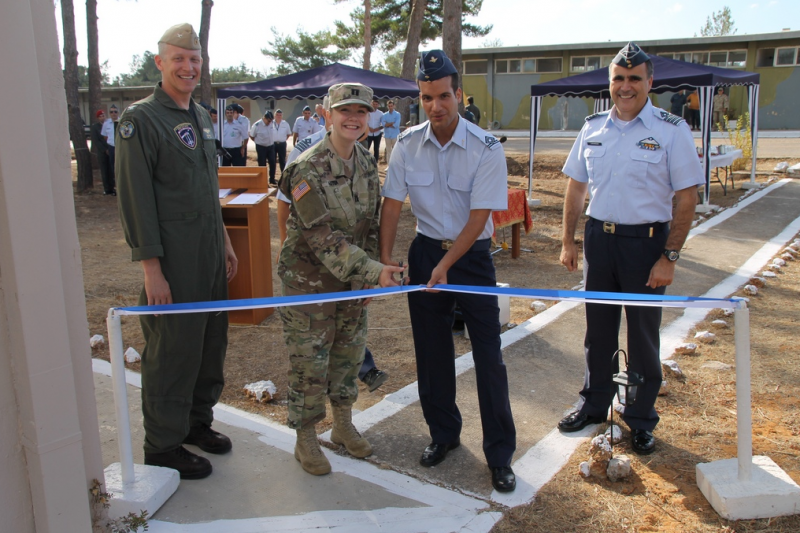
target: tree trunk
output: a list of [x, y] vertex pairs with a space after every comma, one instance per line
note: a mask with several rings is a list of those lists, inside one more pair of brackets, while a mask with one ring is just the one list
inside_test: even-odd
[[80, 114], [78, 91], [78, 77], [77, 50], [73, 4], [73, 0], [61, 0], [64, 47], [63, 53], [64, 57], [64, 79], [68, 114], [70, 138], [72, 142], [78, 169], [77, 186], [77, 192], [84, 192], [93, 187], [93, 181], [91, 161], [91, 155], [88, 149], [84, 129], [84, 123]]
[[363, 61], [363, 70], [370, 70], [371, 64], [371, 0], [364, 0], [364, 44], [365, 42]]
[[199, 37], [201, 48], [201, 53], [203, 61], [200, 84], [201, 94], [201, 102], [213, 106], [215, 105], [212, 101], [213, 96], [210, 71], [210, 66], [208, 50], [208, 43], [210, 27], [211, 10], [214, 4], [212, 0], [202, 0], [202, 7]]
[[[442, 34], [443, 44], [443, 50], [447, 56], [451, 59], [459, 74], [459, 86], [463, 87], [462, 80], [463, 70], [461, 49], [462, 49], [462, 0], [443, 0], [443, 30]], [[459, 104], [459, 112], [464, 113], [463, 97]]]
[[[414, 0], [410, 16], [406, 44], [401, 73], [401, 78], [412, 80], [416, 78], [416, 71], [423, 18], [427, 7], [428, 0]], [[397, 104], [396, 109], [401, 115], [401, 123], [404, 124], [409, 120], [409, 105], [407, 99], [401, 99]]]
[[99, 61], [97, 11], [97, 0], [86, 0], [87, 20], [88, 59], [89, 101], [89, 108], [92, 113], [101, 108], [101, 73]]

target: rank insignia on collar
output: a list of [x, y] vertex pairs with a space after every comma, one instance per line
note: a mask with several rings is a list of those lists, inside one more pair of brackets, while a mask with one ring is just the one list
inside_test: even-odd
[[500, 142], [496, 137], [486, 135], [484, 141], [485, 143], [488, 148], [490, 148], [496, 144], [499, 144]]
[[197, 138], [194, 129], [190, 123], [182, 123], [174, 127], [174, 131], [183, 145], [190, 149], [194, 150], [197, 144]]
[[654, 151], [661, 148], [661, 146], [653, 137], [649, 137], [641, 140], [637, 143], [637, 146], [643, 149], [647, 150]]
[[118, 130], [119, 134], [122, 139], [129, 139], [134, 136], [135, 130], [134, 124], [130, 121], [123, 121], [119, 126]]

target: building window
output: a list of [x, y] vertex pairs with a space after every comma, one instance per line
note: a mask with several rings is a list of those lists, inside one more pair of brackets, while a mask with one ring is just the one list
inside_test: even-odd
[[562, 68], [562, 58], [525, 58], [527, 59], [501, 60], [495, 61], [495, 73], [540, 73], [561, 72]]
[[798, 64], [798, 47], [792, 48], [777, 48], [775, 56], [775, 66], [792, 66]]
[[757, 50], [756, 67], [769, 67], [773, 66], [775, 58], [775, 48], [766, 48]]
[[746, 66], [747, 51], [729, 51], [728, 54], [727, 67], [742, 68]]
[[610, 55], [604, 56], [577, 56], [571, 58], [571, 72], [586, 72], [608, 67], [614, 57]]
[[473, 61], [463, 61], [463, 67], [464, 75], [484, 75], [488, 73], [488, 60], [475, 60]]
[[677, 60], [704, 65], [708, 65], [720, 67], [728, 67], [741, 68], [745, 67], [747, 54], [746, 50], [735, 50], [733, 51], [705, 51], [669, 53], [659, 54], [663, 57], [671, 58]]

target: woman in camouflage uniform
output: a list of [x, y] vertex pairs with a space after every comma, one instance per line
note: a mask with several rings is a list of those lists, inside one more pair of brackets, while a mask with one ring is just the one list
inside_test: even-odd
[[[376, 285], [389, 286], [398, 285], [391, 277], [402, 268], [382, 265], [378, 260], [378, 227], [380, 203], [380, 187], [376, 164], [368, 152], [356, 141], [365, 131], [373, 91], [360, 84], [338, 84], [329, 88], [332, 128], [323, 140], [300, 156], [282, 175], [279, 188], [291, 201], [286, 239], [281, 250], [278, 270], [284, 295], [312, 294], [356, 290]], [[371, 447], [352, 425], [351, 408], [358, 396], [357, 377], [363, 359], [367, 326], [366, 301], [359, 299], [281, 308], [284, 336], [290, 356], [288, 426], [297, 430], [296, 458], [307, 472], [316, 475], [329, 473], [331, 468], [317, 441], [315, 425], [326, 417], [325, 396], [330, 400], [334, 421], [331, 441], [343, 445], [352, 456], [363, 458], [373, 453]]]

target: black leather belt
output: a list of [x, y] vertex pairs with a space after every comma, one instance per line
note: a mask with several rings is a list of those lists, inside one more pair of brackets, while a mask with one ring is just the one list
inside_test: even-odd
[[[444, 250], [448, 250], [453, 247], [454, 241], [433, 239], [417, 232], [417, 237], [421, 239], [422, 241], [435, 246]], [[491, 246], [491, 238], [481, 239], [476, 241], [468, 251], [473, 252], [490, 250]]]
[[602, 221], [594, 218], [590, 218], [591, 223], [601, 228], [604, 233], [625, 237], [650, 238], [663, 232], [669, 231], [669, 222], [657, 222], [635, 225], [625, 225], [609, 222]]

